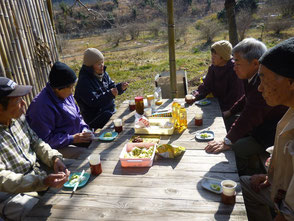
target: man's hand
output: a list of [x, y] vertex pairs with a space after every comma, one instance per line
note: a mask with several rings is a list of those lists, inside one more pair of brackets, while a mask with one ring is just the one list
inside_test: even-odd
[[116, 87], [112, 88], [111, 87], [111, 91], [114, 97], [116, 97], [118, 95], [118, 91]]
[[43, 183], [47, 186], [55, 188], [61, 188], [66, 181], [67, 183], [68, 177], [64, 172], [60, 172], [56, 174], [50, 174], [46, 177], [44, 178]]
[[222, 113], [224, 118], [227, 118], [231, 116], [231, 114], [230, 110], [226, 111], [225, 111]]
[[83, 133], [78, 133], [73, 135], [73, 139], [74, 137], [73, 143], [86, 143], [91, 141], [92, 139], [92, 133], [90, 132], [81, 132]]
[[123, 91], [127, 89], [129, 85], [129, 83], [127, 82], [122, 82], [121, 85], [121, 87]]
[[230, 148], [230, 146], [226, 145], [223, 141], [221, 142], [214, 141], [210, 141], [206, 147], [205, 146], [205, 151], [208, 153], [215, 153], [215, 154], [223, 151], [231, 149]]
[[251, 187], [255, 192], [259, 192], [260, 190], [265, 188], [269, 186], [270, 186], [270, 184], [268, 180], [268, 176], [265, 174], [258, 174], [251, 176], [250, 181]]
[[54, 170], [55, 173], [57, 174], [61, 172], [65, 173], [66, 176], [69, 177], [70, 173], [62, 161], [62, 159], [61, 161], [58, 157], [56, 158], [55, 158], [53, 166]]

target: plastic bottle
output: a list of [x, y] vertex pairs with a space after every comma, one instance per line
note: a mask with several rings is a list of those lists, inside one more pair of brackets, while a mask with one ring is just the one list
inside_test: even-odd
[[154, 94], [155, 102], [156, 105], [161, 105], [162, 103], [162, 95], [161, 88], [160, 87], [156, 87]]
[[180, 113], [179, 120], [180, 118], [180, 129], [183, 130], [187, 129], [187, 112], [184, 106], [184, 104], [181, 104]]
[[180, 112], [180, 105], [177, 99], [175, 99], [173, 100], [172, 109], [172, 121], [174, 125], [175, 128], [179, 128], [180, 126], [179, 114]]

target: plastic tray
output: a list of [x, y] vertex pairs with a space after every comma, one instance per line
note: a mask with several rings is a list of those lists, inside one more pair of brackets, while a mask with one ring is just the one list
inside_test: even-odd
[[[124, 147], [120, 155], [120, 160], [122, 168], [123, 167], [150, 167], [152, 166], [156, 150], [157, 144], [151, 143], [127, 143]], [[128, 151], [127, 150], [131, 151], [134, 147], [149, 147], [154, 146], [155, 144], [155, 147], [152, 155], [151, 158], [124, 158], [124, 154]]]
[[158, 118], [152, 117], [153, 118], [149, 118], [150, 127], [144, 128], [137, 128], [135, 125], [135, 134], [147, 134], [164, 135], [172, 135], [174, 131], [174, 127], [168, 128], [163, 128], [159, 126], [166, 124], [164, 123], [169, 122], [171, 123], [172, 119], [173, 118], [167, 117], [162, 117]]

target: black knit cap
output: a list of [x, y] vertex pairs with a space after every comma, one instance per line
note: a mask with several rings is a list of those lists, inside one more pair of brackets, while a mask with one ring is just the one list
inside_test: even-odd
[[69, 86], [77, 81], [77, 78], [75, 72], [69, 67], [65, 64], [61, 62], [58, 61], [54, 63], [49, 74], [49, 83], [52, 88], [65, 88], [68, 86]]
[[265, 66], [272, 71], [277, 74], [285, 77], [294, 79], [294, 71], [293, 67], [294, 61], [294, 37], [292, 37], [278, 44], [274, 47], [270, 49], [265, 53], [262, 56], [259, 60], [260, 63]]

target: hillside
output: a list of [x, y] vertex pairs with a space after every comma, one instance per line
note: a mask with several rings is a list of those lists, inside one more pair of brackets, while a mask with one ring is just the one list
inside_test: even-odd
[[[82, 59], [84, 50], [89, 47], [95, 47], [102, 51], [105, 57], [105, 63], [108, 67], [107, 70], [113, 80], [117, 82], [122, 81], [130, 81], [130, 87], [124, 94], [116, 99], [117, 103], [138, 95], [144, 95], [152, 93], [154, 89], [154, 77], [164, 71], [169, 71], [168, 48], [166, 18], [166, 14], [160, 14], [153, 8], [148, 5], [139, 9], [147, 13], [138, 13], [135, 20], [129, 21], [129, 7], [119, 6], [112, 11], [115, 15], [112, 26], [107, 28], [98, 25], [99, 19], [91, 20], [90, 24], [85, 24], [75, 16], [79, 12], [91, 18], [92, 15], [84, 11], [84, 8], [76, 7], [72, 17], [67, 16], [67, 19], [76, 22], [77, 26], [72, 26], [68, 25], [69, 30], [64, 33], [60, 32], [58, 36], [60, 48], [61, 60], [68, 64], [78, 73], [82, 63]], [[193, 18], [192, 7], [197, 1], [192, 1], [192, 6], [187, 8], [190, 16], [180, 16], [176, 16], [176, 63], [177, 69], [183, 69], [187, 70], [190, 92], [199, 82], [199, 78], [205, 74], [210, 63], [210, 45], [215, 41], [224, 39], [228, 40], [228, 33], [226, 23], [217, 19], [217, 12], [222, 9], [223, 5], [212, 4], [210, 10], [203, 16]], [[241, 39], [245, 37], [253, 37], [262, 40], [268, 47], [272, 47], [279, 42], [294, 35], [293, 22], [293, 17], [287, 17], [289, 6], [282, 8], [283, 4], [280, 4], [280, 11], [276, 11], [278, 7], [273, 7], [265, 4], [257, 7], [259, 8], [250, 14], [241, 11], [237, 16], [238, 31]], [[273, 17], [269, 15], [279, 12], [280, 16]], [[201, 5], [205, 8], [206, 1]], [[159, 15], [154, 18], [149, 15]]]

